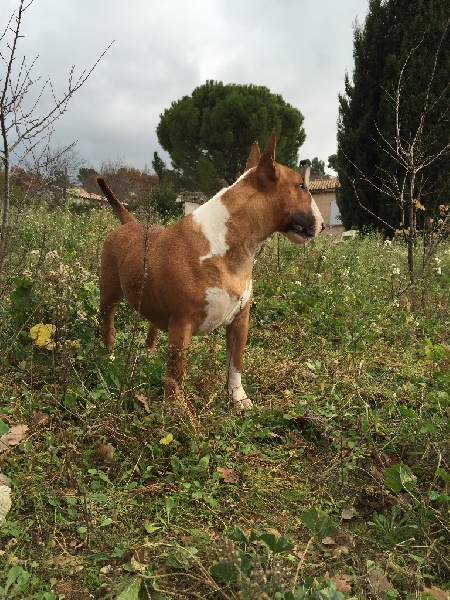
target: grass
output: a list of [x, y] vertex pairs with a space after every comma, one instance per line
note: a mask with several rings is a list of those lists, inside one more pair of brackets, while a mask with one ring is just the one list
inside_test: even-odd
[[[324, 239], [299, 248], [276, 236], [262, 246], [255, 265], [255, 291], [243, 382], [256, 407], [250, 413], [235, 414], [227, 403], [225, 385], [225, 344], [223, 330], [195, 339], [189, 351], [186, 399], [173, 412], [162, 402], [165, 340], [161, 335], [156, 358], [147, 359], [143, 344], [147, 325], [123, 303], [117, 318], [117, 344], [113, 357], [104, 350], [96, 334], [98, 303], [98, 259], [103, 238], [116, 224], [109, 211], [75, 212], [31, 207], [21, 214], [8, 268], [0, 281], [0, 436], [19, 424], [29, 429], [0, 452], [1, 471], [10, 478], [13, 505], [0, 529], [0, 598], [40, 599], [135, 598], [284, 598], [288, 600], [311, 598], [443, 598], [450, 589], [450, 439], [450, 247], [444, 245], [415, 290], [407, 289], [406, 250], [400, 241], [389, 244], [374, 234], [341, 244]], [[39, 323], [55, 325], [55, 333], [33, 340], [29, 330]]]

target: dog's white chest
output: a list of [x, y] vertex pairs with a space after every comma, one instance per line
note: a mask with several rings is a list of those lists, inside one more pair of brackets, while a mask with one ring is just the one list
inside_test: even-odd
[[230, 324], [238, 313], [246, 306], [250, 299], [252, 288], [251, 280], [247, 285], [245, 290], [241, 296], [237, 297], [219, 288], [207, 288], [206, 293], [206, 317], [196, 333], [207, 333], [218, 327]]

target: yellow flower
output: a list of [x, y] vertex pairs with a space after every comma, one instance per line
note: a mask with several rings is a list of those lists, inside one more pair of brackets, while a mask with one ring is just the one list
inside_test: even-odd
[[169, 445], [173, 440], [173, 434], [169, 433], [160, 440], [160, 444], [165, 445]]
[[76, 350], [77, 349], [80, 347], [80, 340], [76, 339], [78, 340], [67, 340], [65, 343], [68, 348]]
[[50, 350], [54, 349], [56, 345], [52, 338], [53, 334], [55, 333], [56, 329], [55, 325], [51, 324], [46, 324], [40, 323], [30, 328], [30, 335], [33, 341], [37, 346], [45, 349]]

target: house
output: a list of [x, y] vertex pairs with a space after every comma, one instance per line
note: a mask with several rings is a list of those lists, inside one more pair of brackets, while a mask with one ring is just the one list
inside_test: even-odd
[[326, 179], [311, 179], [309, 183], [309, 189], [322, 215], [326, 227], [325, 231], [328, 235], [339, 236], [345, 231], [341, 221], [339, 210], [336, 200], [336, 190], [339, 186], [339, 181], [337, 177], [331, 177]]
[[[67, 198], [69, 202], [76, 205], [93, 206], [107, 206], [108, 202], [105, 196], [89, 192], [81, 188], [75, 187], [67, 189]], [[129, 206], [130, 203], [126, 201], [121, 201], [125, 206]], [[135, 195], [131, 191], [130, 196]]]
[[183, 204], [183, 214], [186, 215], [190, 214], [197, 208], [201, 205], [208, 201], [206, 195], [199, 191], [191, 192], [193, 191], [183, 190], [176, 199], [176, 202]]
[[96, 206], [103, 205], [107, 204], [107, 200], [103, 195], [91, 193], [81, 188], [74, 187], [67, 190], [67, 197], [69, 201], [73, 204], [80, 205], [87, 205]]

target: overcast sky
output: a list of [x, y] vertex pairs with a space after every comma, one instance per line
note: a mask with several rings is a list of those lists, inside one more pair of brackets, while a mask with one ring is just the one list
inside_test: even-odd
[[[77, 75], [90, 69], [108, 45], [115, 41], [88, 80], [70, 101], [66, 114], [57, 122], [52, 145], [67, 144], [77, 140], [76, 150], [88, 164], [99, 170], [102, 161], [122, 159], [127, 165], [141, 169], [150, 168], [155, 150], [167, 161], [170, 161], [157, 142], [156, 129], [161, 112], [209, 79], [228, 83], [263, 85], [302, 112], [307, 139], [300, 151], [300, 158], [318, 157], [327, 164], [328, 156], [336, 152], [336, 124], [338, 113], [338, 93], [343, 91], [345, 73], [353, 70], [353, 28], [355, 19], [363, 23], [369, 0], [124, 0], [34, 0], [25, 13], [18, 48], [18, 57], [26, 56], [29, 63], [38, 55], [34, 76], [50, 77], [57, 93], [63, 90], [73, 64]], [[0, 0], [0, 25], [2, 34], [11, 13], [19, 6], [18, 0]], [[38, 106], [40, 114], [45, 111], [49, 97], [44, 97]]]

